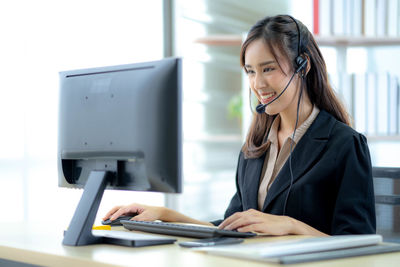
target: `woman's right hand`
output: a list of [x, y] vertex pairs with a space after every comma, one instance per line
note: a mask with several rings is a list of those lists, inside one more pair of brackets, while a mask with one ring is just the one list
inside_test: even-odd
[[161, 207], [150, 206], [133, 203], [129, 205], [123, 206], [116, 206], [109, 211], [103, 218], [103, 220], [108, 220], [106, 219], [114, 220], [121, 216], [126, 215], [133, 215], [133, 220], [142, 221], [147, 221], [162, 220], [163, 212], [165, 208]]

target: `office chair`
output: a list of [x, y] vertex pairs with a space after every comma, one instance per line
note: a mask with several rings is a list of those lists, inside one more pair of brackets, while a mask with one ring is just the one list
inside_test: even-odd
[[391, 242], [395, 242], [400, 243], [400, 168], [392, 167], [373, 167], [372, 172], [374, 184], [376, 211], [377, 225], [377, 233], [383, 235], [384, 241]]

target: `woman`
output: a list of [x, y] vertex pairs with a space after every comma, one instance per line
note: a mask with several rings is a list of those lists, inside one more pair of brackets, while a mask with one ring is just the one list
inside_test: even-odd
[[220, 229], [237, 230], [243, 232], [251, 231], [273, 235], [300, 234], [318, 236], [345, 234], [359, 234], [376, 233], [374, 199], [370, 157], [366, 138], [351, 128], [349, 116], [329, 85], [325, 63], [318, 47], [312, 35], [302, 23], [287, 15], [279, 15], [262, 19], [251, 28], [241, 50], [241, 64], [248, 76], [251, 92], [255, 94], [259, 102], [244, 145], [241, 150], [237, 166], [236, 183], [237, 191], [233, 197], [225, 213], [225, 220], [210, 222], [198, 221], [172, 210], [162, 207], [153, 207], [136, 204], [114, 207], [103, 219], [114, 219], [125, 214], [137, 213], [133, 220], [157, 220], [193, 223], [208, 225], [218, 225]]

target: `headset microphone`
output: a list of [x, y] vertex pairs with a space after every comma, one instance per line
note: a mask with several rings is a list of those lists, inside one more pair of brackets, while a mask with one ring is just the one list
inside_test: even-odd
[[265, 109], [267, 105], [268, 104], [260, 104], [256, 106], [256, 112], [260, 114], [265, 113]]
[[260, 104], [256, 106], [256, 112], [260, 114], [264, 113], [265, 111], [266, 106], [269, 105], [278, 99], [286, 90], [290, 84], [295, 74], [299, 73], [306, 65], [307, 63], [307, 58], [299, 57], [295, 60], [298, 61], [299, 65], [299, 66], [295, 71], [291, 77], [287, 85], [286, 86], [278, 96], [268, 103], [264, 104]]
[[278, 99], [286, 90], [290, 84], [293, 78], [296, 73], [293, 73], [293, 74], [285, 88], [284, 88], [280, 94], [271, 101], [270, 102], [265, 104], [261, 104], [257, 105], [256, 109], [257, 113], [261, 114], [265, 112], [265, 108], [272, 103]]

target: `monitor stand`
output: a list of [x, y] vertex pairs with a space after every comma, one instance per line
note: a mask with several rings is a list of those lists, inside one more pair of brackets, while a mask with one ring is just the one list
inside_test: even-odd
[[[93, 224], [105, 189], [107, 185], [111, 180], [114, 175], [108, 171], [91, 171], [84, 189], [84, 191], [71, 221], [67, 231], [66, 230], [62, 244], [69, 246], [80, 246], [103, 243], [135, 247], [138, 246], [144, 246], [175, 243], [176, 239], [160, 237], [142, 234], [136, 234], [129, 232], [104, 230], [99, 232], [99, 234], [93, 235], [92, 230]], [[118, 237], [112, 237], [114, 231]]]

